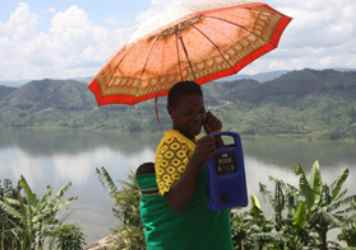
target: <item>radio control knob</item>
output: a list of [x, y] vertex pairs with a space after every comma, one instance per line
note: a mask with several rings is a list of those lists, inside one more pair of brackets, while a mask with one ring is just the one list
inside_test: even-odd
[[222, 193], [220, 197], [221, 201], [221, 202], [226, 203], [230, 202], [229, 201], [229, 197], [228, 193]]

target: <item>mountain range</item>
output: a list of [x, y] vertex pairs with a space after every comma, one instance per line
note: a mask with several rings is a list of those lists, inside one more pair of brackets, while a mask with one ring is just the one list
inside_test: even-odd
[[[227, 129], [234, 129], [246, 134], [257, 135], [293, 135], [333, 139], [356, 138], [356, 71], [320, 70], [304, 69], [304, 70], [284, 72], [272, 72], [263, 80], [245, 78], [237, 80], [226, 79], [214, 83], [210, 83], [203, 87], [205, 100], [209, 108], [218, 114], [222, 118]], [[19, 87], [0, 86], [0, 127], [9, 127], [81, 128], [90, 129], [112, 129], [124, 132], [153, 131], [157, 130], [160, 126], [169, 127], [169, 121], [165, 108], [165, 98], [160, 102], [161, 124], [157, 124], [154, 114], [154, 102], [148, 102], [131, 107], [120, 105], [112, 105], [104, 107], [98, 107], [93, 96], [87, 89], [87, 85], [80, 81], [72, 80], [62, 80], [44, 79], [29, 82]]]

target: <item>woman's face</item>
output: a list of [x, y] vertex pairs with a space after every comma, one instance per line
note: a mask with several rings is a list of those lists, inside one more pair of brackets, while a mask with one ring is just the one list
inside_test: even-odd
[[200, 133], [205, 119], [205, 113], [206, 113], [202, 96], [198, 95], [187, 95], [178, 99], [174, 107], [169, 107], [169, 111], [171, 118], [173, 122], [173, 127], [181, 132], [186, 136], [191, 139]]

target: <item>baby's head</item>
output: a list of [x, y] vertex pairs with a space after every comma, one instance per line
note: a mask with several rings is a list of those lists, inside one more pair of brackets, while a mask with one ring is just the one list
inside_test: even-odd
[[205, 117], [205, 110], [202, 91], [200, 85], [199, 85], [193, 81], [182, 81], [174, 85], [170, 90], [168, 94], [167, 103], [167, 109], [170, 116], [172, 120], [173, 127], [181, 132], [186, 136], [190, 138], [193, 138], [200, 133]]

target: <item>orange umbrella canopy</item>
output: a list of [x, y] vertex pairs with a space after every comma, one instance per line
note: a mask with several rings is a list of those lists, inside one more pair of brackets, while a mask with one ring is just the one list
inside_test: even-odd
[[286, 16], [263, 3], [250, 3], [237, 5], [216, 9], [202, 11], [189, 15], [121, 48], [98, 73], [90, 83], [89, 88], [94, 94], [99, 105], [114, 104], [127, 104], [131, 105], [167, 94], [172, 85], [181, 80], [194, 80], [200, 84], [226, 76], [234, 74], [259, 57], [277, 47], [282, 33], [290, 21], [290, 17]]

